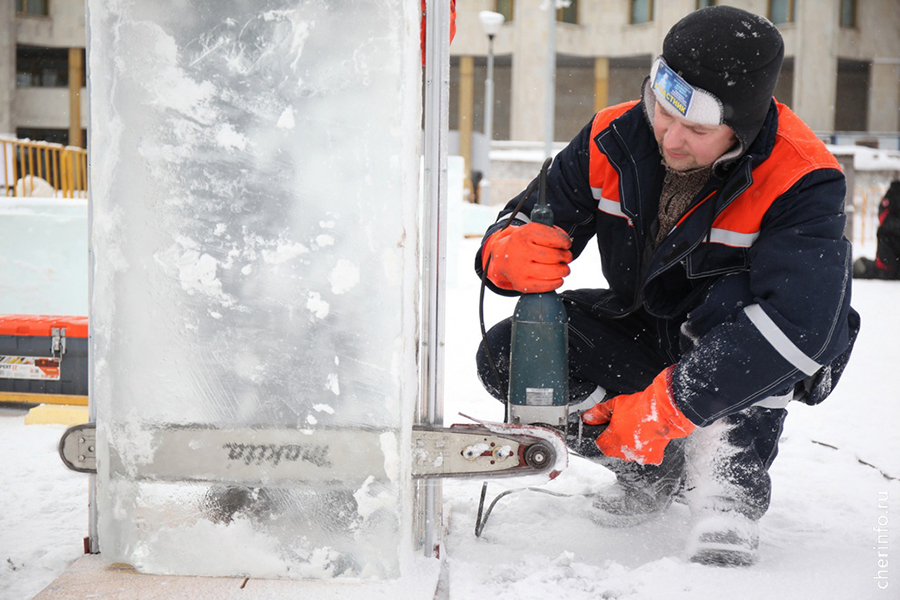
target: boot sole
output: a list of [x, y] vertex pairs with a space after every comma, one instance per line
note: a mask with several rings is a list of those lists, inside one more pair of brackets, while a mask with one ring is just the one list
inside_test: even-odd
[[755, 553], [750, 553], [745, 550], [724, 546], [719, 548], [706, 548], [696, 551], [690, 558], [691, 562], [708, 566], [727, 567], [746, 567], [751, 566], [757, 562], [757, 557]]
[[591, 520], [598, 525], [609, 528], [627, 528], [637, 526], [654, 520], [664, 515], [671, 505], [671, 500], [657, 510], [632, 514], [627, 514], [615, 513], [607, 510], [598, 504], [594, 502], [590, 516]]

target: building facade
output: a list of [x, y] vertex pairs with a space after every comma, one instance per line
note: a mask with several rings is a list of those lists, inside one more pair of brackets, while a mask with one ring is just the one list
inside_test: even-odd
[[0, 134], [85, 147], [88, 119], [85, 67], [85, 0], [4, 0], [0, 9]]
[[[472, 146], [484, 141], [484, 95], [488, 42], [477, 16], [483, 9], [503, 13], [506, 20], [495, 39], [493, 140], [545, 141], [549, 117], [547, 102], [553, 98], [553, 140], [568, 141], [599, 108], [637, 97], [652, 60], [661, 51], [662, 39], [670, 27], [688, 12], [717, 2], [708, 0], [568, 0], [568, 5], [557, 10], [554, 32], [556, 51], [553, 95], [548, 93], [547, 62], [550, 18], [543, 6], [549, 0], [462, 0], [457, 3], [457, 34], [451, 46], [450, 128], [460, 134], [455, 147], [472, 164]], [[900, 13], [897, 0], [740, 0], [717, 3], [737, 6], [772, 19], [783, 33], [787, 54], [775, 97], [791, 106], [816, 131], [827, 138], [838, 132], [854, 132], [854, 139], [896, 148], [900, 122]], [[85, 9], [83, 0], [6, 0], [0, 10], [0, 133], [84, 146], [88, 117], [85, 83]]]
[[[458, 150], [476, 170], [486, 153], [476, 147], [483, 142], [485, 72], [488, 40], [479, 20], [479, 11], [501, 12], [507, 19], [494, 40], [494, 93], [493, 140], [545, 141], [550, 113], [546, 108], [548, 99], [553, 98], [553, 139], [558, 142], [568, 141], [600, 108], [639, 97], [641, 84], [660, 50], [667, 30], [689, 12], [715, 3], [732, 5], [769, 18], [778, 26], [785, 40], [785, 60], [775, 97], [790, 106], [822, 137], [834, 141], [841, 132], [851, 132], [853, 141], [897, 149], [900, 129], [900, 8], [896, 0], [740, 0], [725, 2], [694, 0], [569, 0], [568, 6], [557, 10], [554, 36], [549, 35], [551, 20], [544, 7], [548, 0], [468, 0], [457, 3], [457, 34], [451, 46], [450, 129], [459, 132]], [[555, 88], [548, 94], [548, 39], [556, 37]], [[475, 162], [471, 161], [474, 152], [465, 146], [474, 139]]]

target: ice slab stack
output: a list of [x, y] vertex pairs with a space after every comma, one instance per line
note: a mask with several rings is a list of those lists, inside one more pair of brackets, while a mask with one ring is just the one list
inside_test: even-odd
[[152, 573], [273, 577], [396, 577], [409, 547], [409, 436], [416, 390], [417, 189], [421, 94], [418, 0], [187, 0], [160, 2], [89, 0], [91, 137], [92, 359], [91, 393], [98, 424], [99, 541], [103, 556]]

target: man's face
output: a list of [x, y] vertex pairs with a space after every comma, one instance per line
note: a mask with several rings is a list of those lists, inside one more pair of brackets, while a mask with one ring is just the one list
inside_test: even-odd
[[666, 164], [671, 168], [678, 171], [685, 171], [710, 165], [729, 150], [735, 144], [736, 138], [732, 129], [724, 124], [714, 126], [700, 125], [668, 112], [657, 102], [655, 106], [653, 126], [655, 136]]

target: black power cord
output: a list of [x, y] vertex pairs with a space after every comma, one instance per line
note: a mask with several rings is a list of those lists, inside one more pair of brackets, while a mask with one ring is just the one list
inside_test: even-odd
[[[482, 342], [488, 361], [497, 382], [497, 386], [503, 395], [505, 409], [504, 422], [508, 421], [508, 390], [504, 385], [487, 341], [487, 335], [484, 317], [484, 301], [487, 284], [487, 274], [490, 264], [491, 258], [489, 254], [483, 265], [479, 295], [479, 320]], [[502, 231], [509, 227], [521, 210], [528, 199], [543, 180], [540, 175], [528, 185], [520, 200], [507, 218], [506, 222], [498, 231]], [[542, 165], [541, 173], [546, 173], [553, 158], [547, 158]]]
[[487, 482], [484, 482], [482, 489], [478, 512], [476, 519], [475, 533], [476, 537], [480, 537], [482, 532], [493, 509], [499, 500], [513, 493], [524, 491], [529, 491], [546, 494], [557, 497], [572, 497], [576, 494], [565, 494], [540, 488], [530, 487], [507, 490], [496, 496], [482, 516], [487, 486]]
[[[509, 421], [509, 408], [508, 387], [504, 386], [503, 381], [487, 341], [487, 335], [484, 316], [484, 301], [487, 284], [487, 274], [492, 256], [488, 255], [487, 259], [483, 261], [479, 298], [479, 321], [482, 338], [482, 342], [489, 364], [497, 382], [497, 386], [503, 395], [504, 403], [504, 423]], [[502, 228], [497, 231], [502, 231], [509, 227], [528, 199], [541, 184], [540, 194], [545, 194], [546, 174], [553, 159], [548, 157], [544, 162], [541, 168], [541, 174], [528, 185], [520, 200], [508, 217]], [[480, 536], [491, 512], [498, 501], [503, 497], [517, 490], [509, 490], [498, 495], [491, 503], [485, 513], [484, 508], [488, 482], [484, 481], [482, 486], [475, 528], [476, 538]], [[558, 494], [534, 488], [524, 488], [554, 495]]]

